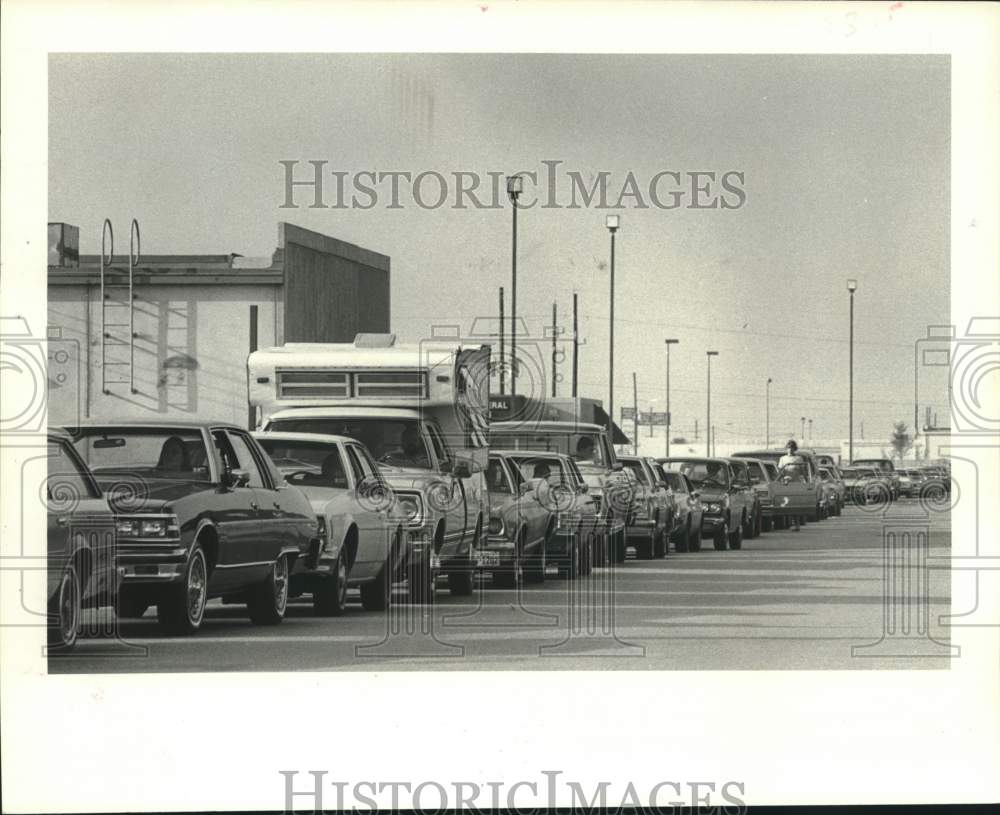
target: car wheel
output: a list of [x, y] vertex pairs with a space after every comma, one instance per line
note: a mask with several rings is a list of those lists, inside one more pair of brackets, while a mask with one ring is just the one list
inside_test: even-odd
[[675, 538], [675, 552], [688, 552], [689, 550], [691, 535], [691, 519], [689, 514], [685, 526]]
[[360, 592], [362, 608], [367, 611], [385, 611], [391, 606], [392, 590], [391, 570], [390, 564], [386, 562], [375, 579], [361, 585]]
[[333, 573], [320, 581], [313, 593], [313, 605], [314, 613], [318, 616], [341, 616], [346, 609], [348, 572], [345, 550], [341, 548]]
[[408, 599], [411, 604], [432, 604], [435, 596], [435, 577], [429, 561], [425, 559], [418, 564], [408, 567], [407, 573]]
[[289, 576], [289, 560], [284, 556], [280, 556], [273, 564], [268, 576], [252, 589], [247, 605], [251, 622], [256, 625], [276, 625], [282, 622], [287, 607]]
[[534, 554], [525, 556], [523, 571], [523, 579], [526, 584], [538, 584], [544, 582], [546, 565], [545, 554], [545, 543], [548, 538], [548, 534], [542, 543], [539, 548]]
[[50, 602], [47, 638], [49, 646], [67, 650], [75, 646], [78, 636], [82, 611], [80, 582], [75, 564], [69, 562], [63, 571], [57, 592]]
[[773, 521], [771, 517], [761, 517], [761, 532], [766, 533], [771, 532], [773, 527]]
[[475, 570], [470, 561], [469, 566], [461, 571], [448, 574], [448, 584], [451, 596], [469, 596], [473, 594], [475, 589]]
[[185, 567], [183, 584], [174, 588], [157, 606], [158, 620], [161, 626], [175, 633], [188, 635], [197, 632], [201, 626], [207, 601], [208, 574], [205, 554], [200, 545], [196, 544]]
[[654, 543], [654, 558], [659, 559], [668, 555], [669, 551], [669, 537], [666, 527], [661, 527], [656, 535]]
[[614, 538], [613, 554], [615, 563], [620, 564], [625, 563], [626, 559], [626, 537], [624, 527]]
[[730, 550], [737, 550], [741, 549], [743, 537], [743, 529], [742, 525], [737, 525], [732, 532], [728, 540], [728, 545]]
[[729, 531], [728, 522], [715, 532], [713, 542], [715, 550], [726, 550], [728, 539], [730, 534]]
[[646, 560], [653, 559], [656, 544], [655, 544], [655, 530], [650, 532], [649, 537], [638, 542], [635, 547], [637, 559], [641, 559]]

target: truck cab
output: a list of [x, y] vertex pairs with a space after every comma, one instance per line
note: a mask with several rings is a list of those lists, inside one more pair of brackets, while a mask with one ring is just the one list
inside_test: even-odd
[[478, 382], [488, 382], [489, 346], [464, 347], [456, 343], [396, 344], [394, 335], [359, 335], [353, 343], [292, 343], [251, 353], [248, 363], [250, 402], [262, 409], [261, 430], [348, 436], [366, 445], [408, 519], [409, 546], [405, 570], [411, 602], [428, 603], [434, 598], [437, 577], [446, 576], [451, 594], [466, 595], [473, 593], [478, 548], [486, 541], [489, 506], [484, 473], [487, 457], [487, 414], [478, 408], [488, 403], [488, 393], [478, 393]]

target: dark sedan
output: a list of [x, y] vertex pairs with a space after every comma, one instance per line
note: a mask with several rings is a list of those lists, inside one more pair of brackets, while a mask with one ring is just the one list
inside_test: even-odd
[[253, 624], [278, 624], [283, 619], [288, 598], [289, 576], [296, 559], [309, 556], [311, 546], [318, 546], [318, 522], [307, 498], [298, 489], [287, 485], [277, 469], [249, 433], [233, 425], [184, 423], [120, 423], [83, 426], [72, 431], [73, 444], [107, 494], [117, 515], [118, 554], [123, 576], [116, 607], [121, 617], [141, 616], [155, 604], [160, 625], [176, 633], [193, 633], [201, 627], [207, 600], [214, 597], [246, 604]]

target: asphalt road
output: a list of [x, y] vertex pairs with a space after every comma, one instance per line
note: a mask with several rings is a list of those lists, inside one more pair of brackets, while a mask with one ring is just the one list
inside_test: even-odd
[[841, 517], [806, 525], [802, 530], [773, 532], [745, 542], [741, 551], [714, 552], [710, 543], [699, 553], [676, 554], [657, 561], [638, 561], [631, 555], [625, 564], [570, 583], [551, 575], [544, 584], [517, 591], [492, 589], [488, 576], [473, 598], [453, 598], [442, 585], [433, 606], [406, 605], [404, 586], [397, 589], [400, 601], [389, 614], [364, 612], [355, 597], [341, 618], [316, 618], [307, 604], [292, 604], [284, 623], [275, 627], [252, 627], [241, 607], [210, 603], [202, 630], [193, 637], [161, 636], [151, 610], [144, 619], [121, 624], [119, 638], [86, 635], [70, 656], [49, 658], [52, 673], [340, 670], [647, 670], [947, 668], [949, 631], [938, 619], [950, 611], [950, 519], [947, 513], [923, 513], [915, 502], [902, 501], [885, 511], [847, 508]]

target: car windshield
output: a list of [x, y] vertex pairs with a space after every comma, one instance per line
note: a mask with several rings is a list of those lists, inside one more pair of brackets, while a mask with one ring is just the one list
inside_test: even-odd
[[873, 469], [888, 472], [893, 470], [893, 466], [891, 462], [884, 460], [857, 460], [852, 463], [853, 465], [867, 469]]
[[704, 461], [681, 461], [673, 463], [679, 471], [685, 474], [695, 486], [712, 486], [724, 488], [729, 488], [729, 479], [728, 468], [722, 462]]
[[511, 457], [511, 459], [519, 469], [524, 479], [542, 478], [547, 480], [551, 483], [560, 483], [565, 480], [562, 470], [560, 459], [556, 457], [545, 457], [534, 456], [530, 457]]
[[763, 473], [761, 465], [754, 463], [750, 463], [748, 466], [749, 479], [751, 484], [760, 484], [767, 483]]
[[601, 435], [597, 433], [539, 433], [520, 430], [495, 429], [491, 430], [492, 446], [503, 449], [545, 451], [557, 452], [569, 455], [578, 462], [593, 464], [605, 467], [609, 466]]
[[670, 489], [676, 492], [686, 492], [686, 490], [683, 479], [680, 473], [667, 470], [663, 470], [666, 482]]
[[872, 474], [872, 471], [860, 468], [846, 468], [841, 470], [841, 474], [844, 479], [856, 479], [868, 476]]
[[274, 419], [268, 424], [267, 431], [278, 431], [347, 436], [360, 442], [369, 449], [376, 461], [383, 464], [424, 469], [431, 469], [431, 458], [417, 420], [405, 420], [386, 418], [356, 418], [299, 417]]
[[144, 478], [208, 482], [210, 478], [208, 454], [201, 431], [197, 428], [155, 427], [123, 427], [108, 426], [80, 428], [73, 436], [74, 446], [99, 480], [106, 476], [126, 474]]
[[625, 469], [632, 472], [636, 477], [639, 483], [648, 486], [649, 480], [640, 461], [626, 459], [622, 461]]

